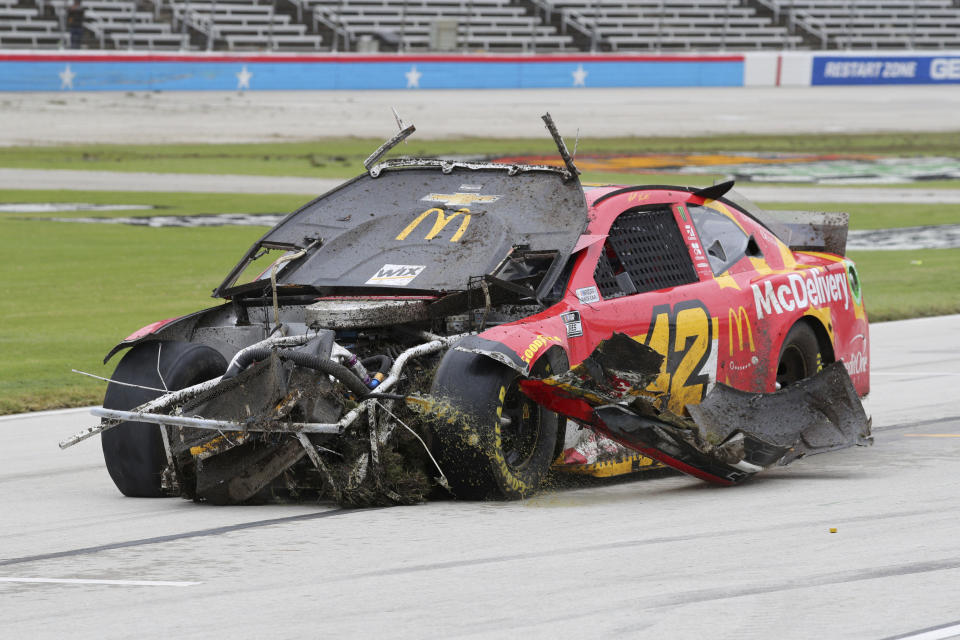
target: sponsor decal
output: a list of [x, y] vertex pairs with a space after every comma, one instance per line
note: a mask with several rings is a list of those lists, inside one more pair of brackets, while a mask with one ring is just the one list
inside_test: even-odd
[[845, 360], [843, 360], [844, 365], [847, 370], [849, 375], [853, 375], [866, 373], [868, 369], [868, 348], [865, 334], [857, 334], [851, 341], [852, 344], [862, 340], [863, 345], [862, 348], [864, 350], [852, 354]]
[[864, 352], [858, 352], [853, 354], [846, 360], [844, 360], [844, 365], [849, 375], [853, 376], [854, 375], [866, 373], [868, 369], [868, 355]]
[[436, 215], [433, 225], [428, 233], [424, 236], [424, 240], [433, 240], [449, 223], [462, 216], [458, 230], [450, 237], [450, 242], [458, 242], [466, 231], [469, 226], [471, 220], [470, 209], [462, 208], [448, 215], [441, 208], [431, 208], [420, 214], [397, 235], [395, 239], [399, 241], [405, 240], [421, 223], [432, 214]]
[[600, 301], [599, 293], [595, 286], [589, 286], [591, 287], [578, 288], [575, 292], [578, 299], [582, 304], [592, 304]]
[[[577, 165], [586, 171], [584, 163], [596, 165], [588, 169], [597, 171], [642, 172], [653, 170], [659, 172], [691, 175], [722, 174], [737, 181], [834, 183], [857, 182], [888, 183], [960, 178], [960, 159], [947, 157], [892, 157], [867, 154], [795, 154], [773, 153], [743, 153], [739, 154], [659, 154], [628, 156], [593, 156], [588, 161], [578, 155]], [[650, 194], [637, 194], [633, 199], [646, 198]]]
[[[731, 307], [728, 311], [728, 342], [729, 356], [733, 356], [735, 352], [744, 352], [748, 349], [750, 353], [755, 353], [756, 349], [751, 322], [747, 311], [742, 305], [735, 310]], [[739, 372], [755, 366], [759, 363], [759, 358], [754, 354], [746, 364], [739, 365], [735, 363], [733, 359], [729, 360], [727, 369]], [[737, 340], [734, 342], [734, 327], [736, 331]]]
[[653, 308], [649, 330], [645, 336], [637, 336], [637, 340], [665, 356], [660, 375], [645, 389], [649, 392], [663, 394], [668, 398], [668, 409], [680, 415], [686, 405], [700, 402], [714, 382], [717, 366], [717, 319], [711, 317], [705, 305], [698, 299], [678, 303], [672, 307], [668, 305], [659, 305]]
[[733, 334], [734, 328], [736, 326], [738, 351], [743, 352], [748, 345], [751, 354], [756, 351], [753, 335], [752, 326], [747, 311], [743, 306], [739, 306], [736, 311], [732, 308], [728, 310], [728, 333], [729, 355], [733, 356], [734, 350], [734, 345]]
[[852, 262], [844, 261], [847, 273], [847, 277], [850, 290], [856, 304], [861, 306], [862, 302], [862, 294], [859, 276], [855, 266]]
[[444, 203], [449, 206], [462, 206], [477, 203], [492, 203], [500, 199], [501, 195], [486, 195], [475, 193], [470, 193], [458, 192], [453, 194], [442, 194], [432, 193], [420, 199], [423, 201]]
[[[686, 222], [682, 227], [686, 236], [687, 243], [691, 251], [694, 263], [698, 270], [704, 274], [708, 274], [712, 275], [712, 271], [708, 262], [708, 259], [700, 243], [692, 224]], [[680, 206], [677, 208], [686, 221], [685, 211], [684, 207]]]
[[459, 191], [478, 191], [482, 190], [483, 186], [481, 185], [463, 184], [459, 186]]
[[529, 365], [534, 355], [536, 355], [542, 348], [551, 343], [561, 343], [562, 341], [559, 337], [551, 336], [538, 335], [523, 352], [520, 356], [524, 363]]
[[960, 81], [960, 58], [934, 58], [930, 64], [930, 75], [932, 79], [940, 81]]
[[401, 265], [385, 264], [364, 284], [375, 284], [391, 286], [406, 286], [421, 273], [425, 270], [425, 266], [421, 265]]
[[568, 338], [583, 336], [583, 330], [580, 313], [579, 311], [571, 311], [560, 314], [560, 316], [566, 327], [566, 333]]
[[960, 82], [960, 57], [952, 56], [814, 56], [811, 80], [812, 85], [839, 84], [931, 84]]
[[846, 61], [840, 60], [826, 61], [823, 72], [823, 78], [868, 78], [872, 79], [885, 78], [915, 78], [917, 73], [917, 60], [908, 61], [852, 60]]
[[[577, 164], [583, 171], [649, 173], [652, 169], [658, 172], [671, 173], [694, 167], [703, 168], [703, 173], [717, 173], [711, 168], [745, 164], [785, 164], [809, 162], [820, 159], [864, 157], [860, 156], [842, 155], [753, 153], [674, 153], [577, 155]], [[521, 156], [496, 158], [492, 161], [503, 164], [534, 164], [563, 167], [562, 159], [555, 156]], [[652, 195], [648, 192], [632, 192], [628, 197], [628, 202], [647, 199]]]
[[[833, 154], [732, 153], [728, 154], [658, 154], [623, 156], [590, 156], [588, 160], [578, 154], [577, 163], [582, 170], [607, 171], [625, 173], [657, 172], [691, 175], [722, 174], [736, 181], [818, 183], [828, 184], [852, 182], [891, 183], [960, 178], [960, 159], [947, 157], [892, 157], [867, 154]], [[628, 195], [628, 202], [649, 197], [649, 193]], [[551, 162], [534, 162], [534, 164], [555, 164], [562, 166], [561, 161]]]
[[847, 282], [847, 272], [822, 274], [818, 271], [811, 270], [804, 273], [790, 273], [787, 277], [788, 282], [775, 283], [768, 279], [760, 285], [751, 284], [754, 294], [754, 303], [758, 319], [762, 319], [765, 315], [780, 314], [810, 307], [817, 307], [836, 302], [843, 302], [844, 309], [849, 308], [849, 290]]
[[735, 364], [733, 360], [730, 360], [728, 364], [728, 368], [734, 371], [740, 372], [755, 366], [760, 362], [758, 358], [755, 354], [746, 365], [739, 365]]

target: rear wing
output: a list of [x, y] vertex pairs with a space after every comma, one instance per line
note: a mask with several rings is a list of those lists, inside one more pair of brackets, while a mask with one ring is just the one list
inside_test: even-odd
[[821, 251], [843, 256], [845, 255], [848, 228], [849, 214], [841, 212], [827, 212], [764, 210], [764, 216], [775, 224], [770, 227], [792, 250]]

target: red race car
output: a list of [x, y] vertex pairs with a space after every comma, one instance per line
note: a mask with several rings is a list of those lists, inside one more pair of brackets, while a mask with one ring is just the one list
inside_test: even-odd
[[[830, 363], [843, 362], [855, 398], [869, 391], [868, 328], [856, 268], [844, 256], [846, 217], [788, 214], [773, 218], [730, 190], [732, 182], [700, 189], [669, 186], [582, 186], [564, 145], [548, 121], [566, 166], [552, 167], [404, 159], [378, 162], [379, 156], [413, 130], [405, 129], [367, 161], [367, 173], [310, 202], [263, 235], [214, 292], [225, 304], [181, 318], [154, 323], [128, 337], [107, 356], [129, 347], [107, 390], [99, 426], [63, 442], [64, 447], [100, 431], [107, 468], [121, 492], [133, 496], [179, 495], [222, 504], [320, 495], [353, 505], [422, 500], [439, 482], [461, 498], [522, 497], [534, 491], [562, 451], [568, 422], [552, 408], [643, 453], [689, 472], [692, 458], [677, 455], [669, 442], [638, 442], [609, 427], [614, 421], [564, 411], [560, 396], [585, 398], [591, 409], [617, 405], [629, 413], [624, 391], [653, 399], [660, 420], [682, 420], [717, 387], [767, 394], [799, 383]], [[647, 377], [597, 356], [597, 348], [621, 333], [633, 339], [629, 344], [659, 355]], [[594, 363], [604, 372], [580, 375], [577, 384], [555, 384], [558, 376]], [[543, 379], [538, 391], [521, 382]]]

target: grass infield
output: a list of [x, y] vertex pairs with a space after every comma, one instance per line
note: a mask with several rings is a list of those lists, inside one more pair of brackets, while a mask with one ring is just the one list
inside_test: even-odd
[[[376, 139], [352, 138], [327, 138], [309, 142], [285, 143], [187, 145], [93, 145], [0, 147], [0, 168], [62, 169], [291, 176], [343, 178], [362, 172], [362, 161], [384, 141]], [[933, 155], [960, 156], [960, 135], [959, 131], [944, 133], [800, 135], [737, 135], [706, 137], [662, 137], [590, 138], [579, 141], [578, 154], [721, 152], [841, 153], [906, 156]], [[541, 139], [501, 139], [417, 140], [415, 135], [390, 154], [430, 157], [473, 156], [557, 155], [552, 141], [546, 135]], [[675, 174], [665, 177], [655, 174], [587, 173], [584, 180], [632, 184], [674, 182], [679, 179]], [[716, 175], [684, 177], [684, 184], [711, 184]], [[959, 186], [959, 180], [924, 183], [924, 187]]]

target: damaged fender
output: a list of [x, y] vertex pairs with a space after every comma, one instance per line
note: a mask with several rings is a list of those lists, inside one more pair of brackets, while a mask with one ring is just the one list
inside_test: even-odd
[[485, 356], [514, 370], [522, 376], [527, 377], [538, 360], [542, 357], [555, 345], [560, 346], [563, 351], [568, 349], [564, 338], [552, 335], [544, 335], [512, 327], [508, 341], [527, 346], [514, 348], [504, 343], [475, 335], [466, 337], [456, 345], [455, 350], [469, 353], [473, 353]]
[[718, 383], [700, 405], [687, 405], [690, 418], [666, 411], [667, 397], [643, 391], [658, 373], [662, 355], [622, 334], [616, 334], [599, 345], [589, 358], [569, 371], [540, 380], [530, 379], [520, 381], [521, 390], [538, 403], [632, 449], [689, 475], [721, 485], [735, 484], [770, 466], [787, 464], [800, 457], [853, 446], [872, 444], [869, 419], [842, 362], [829, 365], [817, 374], [775, 393], [746, 393]]

